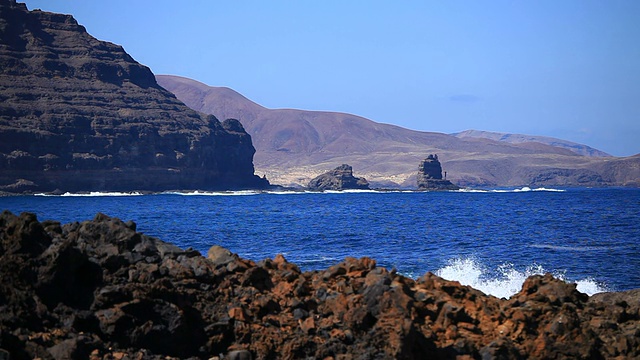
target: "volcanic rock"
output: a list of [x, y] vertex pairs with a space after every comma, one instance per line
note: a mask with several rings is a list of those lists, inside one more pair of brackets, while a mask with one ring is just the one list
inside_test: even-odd
[[365, 178], [358, 178], [353, 176], [353, 171], [351, 165], [344, 164], [334, 169], [311, 180], [307, 187], [311, 190], [321, 191], [328, 190], [366, 189], [369, 189], [369, 184]]
[[500, 299], [429, 273], [415, 280], [376, 266], [375, 260], [348, 258], [324, 271], [302, 272], [281, 255], [255, 263], [217, 247], [210, 252], [211, 261], [192, 249], [183, 250], [135, 231], [135, 224], [99, 214], [93, 220], [63, 225], [54, 221], [39, 222], [34, 214], [24, 213], [18, 216], [5, 211], [0, 218], [0, 356], [10, 354], [10, 359], [117, 359], [234, 358], [238, 359], [313, 358], [325, 359], [524, 358], [640, 358], [640, 303], [637, 290], [589, 297], [577, 291], [575, 284], [567, 284], [548, 275], [527, 278], [521, 291], [508, 299]]
[[221, 122], [213, 116], [200, 114], [190, 109], [157, 84], [154, 76], [148, 68], [138, 63], [119, 46], [95, 39], [72, 16], [39, 11], [28, 11], [25, 5], [11, 0], [0, 0], [0, 191], [14, 192], [85, 191], [123, 191], [144, 190], [256, 188], [266, 187], [269, 182], [254, 175], [253, 158], [255, 151], [250, 137], [239, 122], [231, 119]]
[[437, 155], [431, 154], [419, 164], [417, 179], [418, 190], [458, 190], [460, 188], [449, 181], [450, 180], [443, 179], [442, 172], [442, 168]]

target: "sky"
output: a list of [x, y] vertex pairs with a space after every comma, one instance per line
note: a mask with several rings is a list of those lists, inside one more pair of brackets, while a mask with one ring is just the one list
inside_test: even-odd
[[81, 1], [77, 0], [25, 0], [28, 8], [71, 14], [96, 38], [121, 45], [137, 61], [151, 68], [154, 73], [184, 76], [212, 86], [227, 86], [267, 108], [288, 108], [345, 112], [415, 130], [453, 133], [470, 129], [555, 137], [588, 145], [616, 156], [640, 154], [640, 0], [445, 1], [409, 0], [396, 2], [371, 0], [284, 1], [138, 0]]

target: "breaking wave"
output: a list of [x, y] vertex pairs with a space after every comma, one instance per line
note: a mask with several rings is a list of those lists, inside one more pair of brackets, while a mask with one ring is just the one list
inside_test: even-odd
[[42, 193], [34, 194], [35, 196], [56, 197], [56, 196], [61, 197], [113, 197], [136, 196], [141, 196], [145, 194], [138, 192], [99, 192], [77, 193], [73, 193], [67, 192], [59, 195], [52, 194], [48, 194]]
[[524, 269], [520, 270], [516, 269], [513, 264], [506, 263], [502, 264], [495, 270], [488, 269], [477, 260], [472, 258], [456, 258], [449, 261], [447, 265], [437, 270], [435, 274], [445, 279], [459, 282], [463, 285], [468, 285], [485, 293], [501, 298], [508, 298], [520, 291], [524, 282], [529, 276], [536, 275], [542, 275], [546, 273], [551, 272], [554, 277], [567, 282], [573, 282], [577, 284], [577, 290], [591, 296], [596, 293], [602, 292], [611, 291], [606, 285], [598, 282], [590, 278], [578, 280], [567, 279], [562, 271], [548, 271], [540, 265], [535, 264], [528, 266]]
[[538, 188], [522, 187], [523, 188], [507, 189], [493, 189], [489, 190], [477, 189], [464, 188], [456, 191], [458, 192], [473, 193], [510, 193], [533, 192], [563, 192], [567, 191], [562, 189], [546, 188], [542, 187]]

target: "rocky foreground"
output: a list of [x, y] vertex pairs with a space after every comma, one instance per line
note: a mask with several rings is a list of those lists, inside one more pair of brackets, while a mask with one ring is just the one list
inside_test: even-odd
[[116, 359], [176, 358], [275, 359], [316, 358], [320, 359], [531, 358], [640, 358], [640, 290], [588, 296], [549, 275], [529, 277], [520, 292], [506, 301], [428, 273], [416, 281], [380, 267], [371, 259], [348, 258], [324, 271], [303, 272], [280, 255], [257, 263], [241, 258], [218, 246], [211, 247], [206, 258], [192, 249], [185, 250], [136, 232], [136, 224], [99, 214], [91, 221], [63, 225], [53, 221], [39, 222], [34, 214], [24, 213], [18, 216], [5, 211], [0, 217], [0, 359], [64, 359], [71, 358]]

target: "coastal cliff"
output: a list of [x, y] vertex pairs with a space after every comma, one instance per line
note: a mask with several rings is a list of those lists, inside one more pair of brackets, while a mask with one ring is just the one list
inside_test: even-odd
[[0, 191], [18, 192], [79, 191], [123, 191], [144, 190], [265, 188], [269, 182], [254, 175], [253, 158], [255, 151], [250, 137], [237, 120], [220, 121], [212, 115], [204, 115], [190, 109], [157, 84], [153, 73], [146, 67], [138, 63], [120, 46], [95, 39], [72, 16], [39, 11], [28, 11], [25, 5], [11, 0], [0, 0]]
[[281, 255], [255, 263], [214, 245], [205, 257], [195, 250], [179, 248], [136, 231], [136, 224], [99, 214], [93, 220], [62, 225], [54, 221], [39, 221], [34, 214], [24, 213], [18, 216], [5, 211], [0, 216], [0, 331], [0, 355], [14, 359], [66, 359], [70, 358], [115, 359], [219, 358], [234, 359], [317, 358], [321, 359], [528, 358], [636, 358], [640, 356], [640, 290], [599, 294], [589, 297], [550, 275], [527, 278], [521, 291], [508, 299], [500, 299], [429, 273], [415, 280], [380, 267], [370, 258], [349, 258], [323, 271], [302, 272]]

